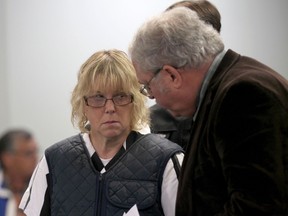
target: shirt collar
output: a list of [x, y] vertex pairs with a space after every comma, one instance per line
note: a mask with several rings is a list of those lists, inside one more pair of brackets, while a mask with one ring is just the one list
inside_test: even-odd
[[219, 65], [223, 58], [226, 52], [226, 50], [224, 50], [216, 56], [208, 70], [208, 71], [205, 77], [201, 86], [200, 92], [198, 96], [197, 110], [193, 116], [194, 123], [198, 115], [199, 110], [206, 92], [208, 87], [208, 85], [211, 79]]
[[[93, 153], [94, 155], [95, 150], [92, 144], [88, 133], [83, 133], [82, 136], [84, 141], [89, 153], [90, 157], [92, 157]], [[126, 151], [126, 140], [123, 145], [123, 146]]]

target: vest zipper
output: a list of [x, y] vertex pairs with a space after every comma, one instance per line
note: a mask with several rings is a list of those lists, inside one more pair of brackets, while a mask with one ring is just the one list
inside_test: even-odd
[[100, 216], [101, 216], [102, 204], [102, 199], [103, 183], [102, 181], [103, 175], [104, 174], [100, 173], [98, 182], [98, 186], [99, 186], [97, 190], [98, 192], [97, 207], [97, 212], [96, 210], [97, 214], [95, 215]]

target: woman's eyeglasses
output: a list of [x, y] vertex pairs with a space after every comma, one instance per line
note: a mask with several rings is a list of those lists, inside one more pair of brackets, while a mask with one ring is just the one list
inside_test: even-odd
[[86, 105], [89, 106], [96, 108], [104, 107], [107, 101], [108, 100], [112, 100], [115, 105], [118, 106], [123, 106], [133, 102], [133, 96], [129, 94], [120, 94], [116, 95], [111, 98], [107, 98], [103, 95], [99, 94], [91, 96], [84, 96], [84, 100]]

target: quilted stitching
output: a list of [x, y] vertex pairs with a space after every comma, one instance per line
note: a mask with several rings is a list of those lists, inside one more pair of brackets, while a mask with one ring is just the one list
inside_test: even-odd
[[[87, 156], [84, 152], [83, 148], [75, 147], [75, 143], [72, 145], [63, 145], [63, 143], [59, 143], [52, 149], [49, 155], [50, 157], [51, 165], [50, 169], [55, 171], [52, 176], [53, 180], [53, 185], [52, 202], [51, 204], [60, 207], [55, 210], [55, 208], [51, 209], [53, 210], [52, 215], [68, 215], [74, 216], [89, 215], [94, 212], [95, 198], [95, 191], [89, 189], [95, 187], [96, 178], [91, 168], [87, 169], [85, 166], [89, 160]], [[72, 208], [68, 209], [64, 208], [66, 202], [72, 204]]]
[[[157, 215], [161, 215], [159, 202], [156, 202], [160, 195], [158, 191], [161, 187], [162, 177], [167, 161], [173, 153], [181, 150], [176, 144], [172, 145], [168, 140], [159, 137], [155, 135], [147, 140], [137, 142], [120, 158], [118, 162], [107, 171], [103, 176], [103, 181], [107, 179], [106, 189], [103, 191], [107, 198], [114, 206], [106, 204], [103, 210], [106, 211], [106, 215], [123, 215], [123, 209], [127, 210], [137, 203], [138, 208], [146, 211], [140, 211], [140, 215], [155, 215], [155, 209], [159, 209]], [[94, 169], [89, 157], [84, 148], [78, 135], [54, 145], [46, 151], [46, 155], [50, 170], [54, 172], [52, 176], [53, 182], [52, 206], [56, 206], [52, 210], [52, 215], [87, 216], [96, 215], [95, 208], [97, 201], [97, 187], [99, 190], [98, 180], [99, 176]], [[154, 140], [154, 144], [151, 144], [151, 140]], [[154, 208], [147, 208], [154, 205]], [[136, 144], [138, 148], [134, 148]]]

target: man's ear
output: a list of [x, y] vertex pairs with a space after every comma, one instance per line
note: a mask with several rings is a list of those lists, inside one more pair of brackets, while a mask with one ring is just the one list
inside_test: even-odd
[[179, 88], [181, 86], [182, 82], [182, 77], [178, 70], [175, 68], [169, 65], [165, 65], [164, 64], [163, 69], [166, 73], [168, 73], [170, 80], [171, 78], [172, 84], [173, 86], [177, 88]]
[[6, 169], [10, 169], [11, 165], [12, 167], [14, 162], [13, 157], [13, 153], [7, 152], [3, 153], [2, 153], [1, 157], [3, 165]]

